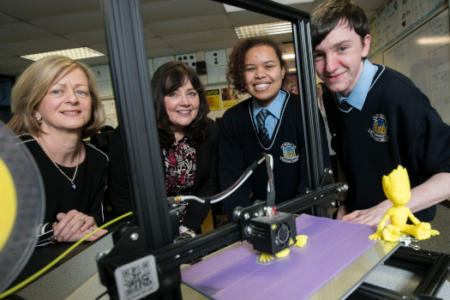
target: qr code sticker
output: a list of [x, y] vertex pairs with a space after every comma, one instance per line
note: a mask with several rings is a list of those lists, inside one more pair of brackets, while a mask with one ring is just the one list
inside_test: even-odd
[[147, 256], [129, 263], [120, 267], [115, 270], [114, 274], [117, 286], [119, 297], [120, 300], [133, 300], [140, 299], [158, 290], [159, 284], [157, 275], [155, 259], [153, 255], [149, 255]]

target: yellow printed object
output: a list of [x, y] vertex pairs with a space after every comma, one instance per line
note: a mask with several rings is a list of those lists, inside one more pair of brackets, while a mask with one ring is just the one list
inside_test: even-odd
[[[303, 235], [297, 235], [295, 245], [294, 242], [290, 237], [289, 243], [289, 247], [294, 245], [301, 248], [302, 247], [306, 244], [308, 237], [309, 236]], [[275, 258], [271, 255], [266, 253], [261, 253], [257, 260], [260, 263], [267, 263], [274, 259]], [[275, 255], [278, 258], [286, 257], [290, 254], [290, 250], [291, 249], [287, 248], [275, 254]]]
[[7, 167], [0, 157], [0, 193], [1, 197], [0, 206], [0, 251], [3, 249], [4, 245], [7, 241], [13, 227], [16, 215], [17, 208], [16, 195], [14, 184], [12, 177]]
[[300, 248], [304, 246], [306, 244], [308, 237], [309, 236], [303, 235], [297, 235], [296, 237], [296, 241], [295, 246], [300, 247]]
[[[308, 238], [308, 236], [304, 235], [297, 235], [296, 238], [295, 246], [302, 248], [306, 243]], [[289, 242], [289, 246], [295, 245], [292, 239], [291, 238]]]
[[271, 255], [267, 253], [262, 253], [258, 256], [257, 261], [257, 262], [262, 263], [267, 263], [273, 260], [274, 260], [274, 256]]
[[[387, 198], [392, 202], [394, 206], [388, 209], [381, 222], [379, 223], [377, 231], [368, 238], [372, 240], [378, 240], [382, 238], [387, 241], [398, 241], [403, 234], [411, 235], [420, 240], [427, 239], [440, 233], [436, 230], [432, 230], [430, 224], [426, 222], [422, 222], [414, 216], [405, 204], [409, 202], [411, 195], [410, 184], [408, 174], [406, 169], [399, 165], [399, 166], [388, 175], [383, 176], [382, 181], [383, 190]], [[384, 226], [390, 217], [390, 224], [385, 227]], [[414, 225], [407, 224], [408, 217]]]
[[284, 249], [276, 253], [275, 256], [278, 258], [287, 257], [289, 255], [290, 251], [290, 250], [291, 249], [288, 248]]

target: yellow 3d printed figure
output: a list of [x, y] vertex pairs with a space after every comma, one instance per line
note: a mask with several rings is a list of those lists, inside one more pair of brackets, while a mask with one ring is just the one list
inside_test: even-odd
[[[411, 235], [420, 240], [427, 239], [440, 233], [436, 230], [432, 230], [430, 224], [425, 222], [420, 222], [411, 212], [409, 208], [404, 205], [409, 202], [411, 195], [410, 184], [408, 174], [406, 169], [399, 165], [396, 169], [391, 172], [388, 176], [383, 176], [382, 181], [383, 190], [387, 198], [392, 202], [394, 206], [388, 209], [382, 220], [378, 226], [377, 232], [369, 236], [369, 239], [374, 240], [378, 240], [382, 238], [387, 241], [398, 241], [403, 234]], [[391, 223], [384, 228], [385, 224], [390, 217]], [[407, 224], [408, 216], [414, 225]]]
[[[257, 261], [257, 263], [261, 263], [263, 264], [268, 263], [275, 259], [276, 258], [274, 257], [280, 258], [285, 257], [289, 255], [291, 249], [287, 248], [275, 254], [275, 257], [273, 255], [266, 253], [262, 253], [258, 256]], [[302, 247], [306, 244], [308, 237], [309, 236], [303, 235], [297, 235], [296, 240], [295, 244], [292, 238], [291, 238], [289, 242], [289, 246], [293, 246], [293, 245], [301, 248]]]

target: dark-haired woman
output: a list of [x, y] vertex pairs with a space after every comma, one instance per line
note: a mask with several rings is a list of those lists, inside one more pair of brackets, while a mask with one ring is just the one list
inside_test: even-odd
[[[152, 90], [160, 145], [165, 174], [165, 183], [167, 196], [184, 195], [209, 196], [215, 194], [218, 190], [217, 167], [217, 144], [218, 134], [215, 123], [206, 116], [209, 111], [203, 87], [195, 71], [185, 64], [180, 62], [169, 62], [158, 68], [152, 79]], [[186, 209], [180, 219], [180, 232], [189, 229], [197, 232], [201, 232], [201, 225], [209, 210], [209, 206], [196, 202], [189, 202]], [[119, 167], [116, 173], [114, 169], [116, 155], [110, 152], [112, 168], [112, 183], [111, 188], [118, 188], [114, 183], [116, 177], [123, 182], [123, 169]], [[118, 198], [111, 192], [113, 206], [121, 212], [129, 210], [129, 204]], [[122, 183], [122, 191], [118, 193], [126, 196]]]

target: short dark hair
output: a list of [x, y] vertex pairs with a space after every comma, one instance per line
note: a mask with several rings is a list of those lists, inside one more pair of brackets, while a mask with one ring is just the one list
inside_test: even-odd
[[368, 21], [363, 9], [351, 0], [329, 0], [322, 3], [315, 8], [311, 14], [311, 27], [312, 43], [313, 49], [322, 42], [329, 33], [342, 21], [346, 22], [350, 28], [354, 29], [355, 31], [361, 38], [362, 41], [366, 35], [370, 33]]
[[164, 64], [157, 69], [153, 76], [151, 81], [152, 93], [155, 109], [156, 119], [160, 145], [165, 149], [174, 143], [175, 139], [172, 129], [172, 124], [167, 113], [165, 105], [164, 97], [183, 86], [188, 79], [199, 95], [200, 104], [198, 113], [196, 117], [185, 129], [184, 134], [193, 145], [197, 145], [206, 139], [209, 131], [209, 123], [207, 115], [209, 111], [209, 107], [206, 98], [203, 86], [194, 70], [184, 63], [177, 61], [173, 61]]
[[244, 39], [240, 41], [234, 46], [231, 54], [229, 58], [229, 62], [228, 66], [227, 77], [228, 82], [233, 85], [235, 89], [242, 93], [247, 92], [244, 73], [245, 69], [245, 57], [247, 52], [252, 48], [256, 46], [268, 46], [274, 49], [279, 60], [281, 68], [284, 68], [287, 72], [287, 67], [286, 63], [282, 58], [282, 54], [281, 50], [277, 44], [272, 39], [261, 37], [252, 38]]

